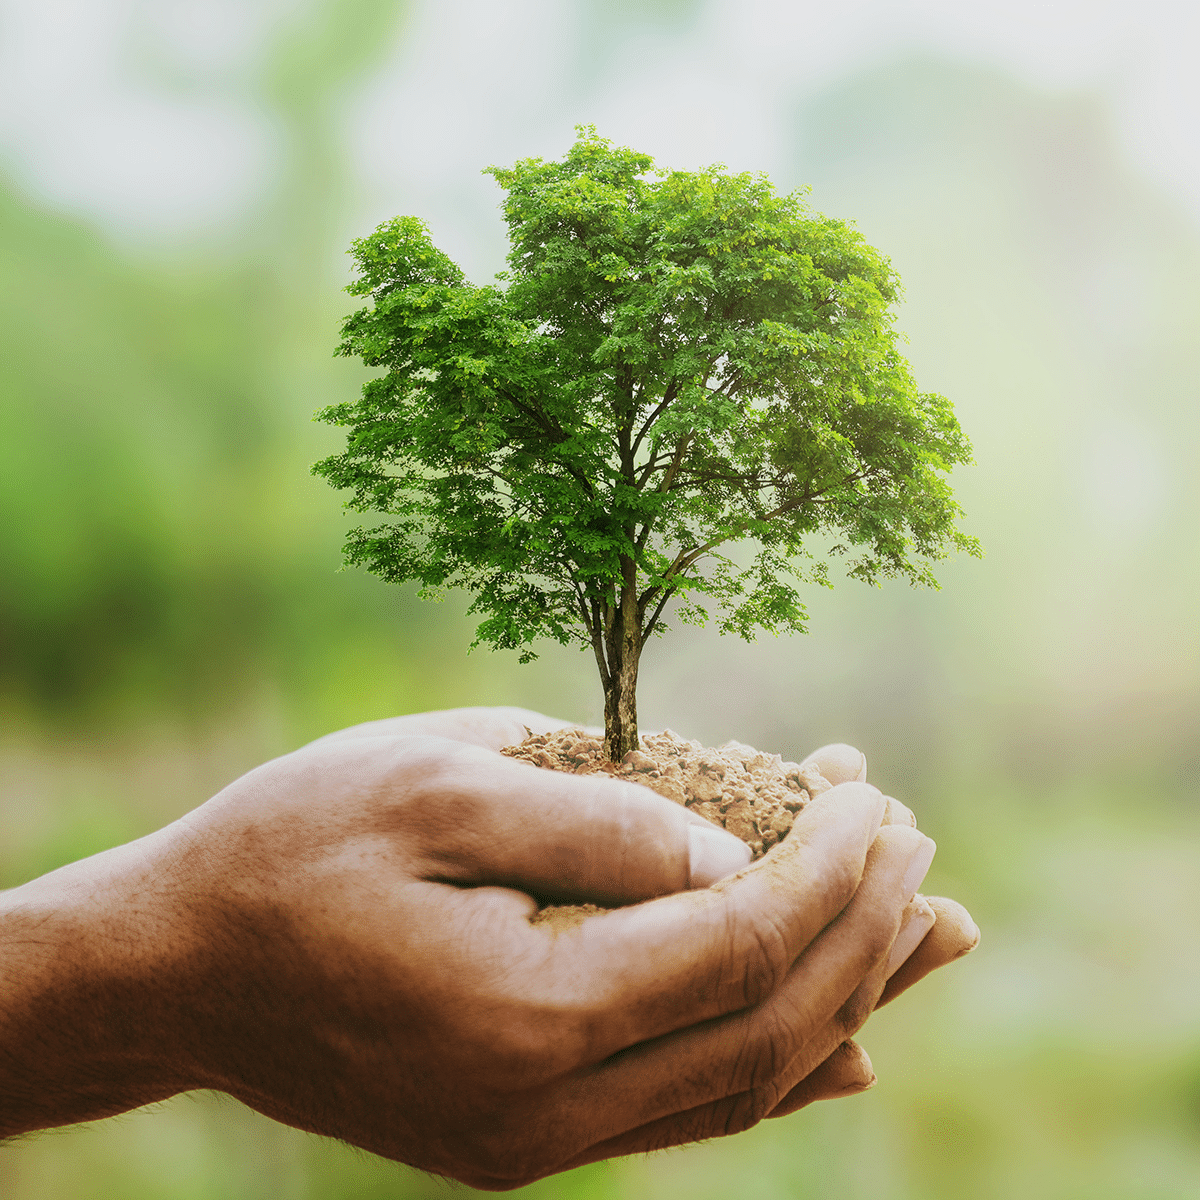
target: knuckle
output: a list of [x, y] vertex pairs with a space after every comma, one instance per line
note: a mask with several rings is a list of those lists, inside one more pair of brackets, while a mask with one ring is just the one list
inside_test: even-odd
[[490, 1054], [498, 1077], [508, 1080], [512, 1086], [520, 1088], [538, 1085], [559, 1077], [579, 1064], [584, 1057], [585, 1039], [573, 1022], [563, 1020], [558, 1014], [539, 1013], [536, 1017], [524, 1013], [489, 1029]]
[[447, 747], [416, 738], [406, 739], [380, 749], [379, 772], [379, 783], [394, 796], [419, 797], [424, 804], [458, 790], [451, 786], [463, 768], [463, 747], [455, 746]]
[[496, 1148], [496, 1154], [480, 1154], [476, 1163], [468, 1168], [456, 1170], [455, 1176], [462, 1182], [478, 1190], [496, 1192], [509, 1191], [524, 1187], [552, 1172], [553, 1168], [538, 1169], [527, 1160], [519, 1161], [511, 1149]]
[[481, 1190], [505, 1191], [523, 1187], [555, 1171], [568, 1155], [556, 1123], [543, 1112], [541, 1119], [536, 1116], [541, 1104], [510, 1103], [504, 1116], [497, 1115], [483, 1129], [477, 1125], [464, 1135], [456, 1150], [453, 1174], [455, 1178]]
[[783, 854], [793, 856], [796, 862], [790, 867], [794, 874], [803, 878], [806, 891], [813, 904], [827, 910], [832, 914], [843, 910], [853, 898], [860, 884], [862, 875], [862, 861], [851, 856], [829, 854], [802, 833], [799, 837], [792, 835], [783, 843]]
[[681, 1114], [673, 1121], [664, 1123], [653, 1140], [641, 1148], [651, 1150], [731, 1136], [749, 1130], [766, 1115], [752, 1092], [746, 1091], [731, 1095], [688, 1113]]
[[732, 941], [738, 959], [744, 966], [741, 977], [742, 1000], [744, 1007], [755, 1007], [775, 992], [791, 965], [787, 937], [775, 915], [769, 912], [747, 914], [733, 909], [730, 918], [737, 923]]
[[864, 938], [864, 952], [873, 967], [885, 961], [897, 936], [899, 920], [888, 921], [882, 920], [874, 923], [873, 928], [866, 932]]
[[[468, 1170], [460, 1172], [460, 1177], [456, 1181], [479, 1191], [492, 1192], [499, 1192], [515, 1190], [534, 1180], [512, 1181], [498, 1177], [486, 1172], [477, 1172]], [[444, 1181], [451, 1187], [455, 1182], [454, 1178], [448, 1178]]]
[[448, 1148], [449, 1169], [455, 1176], [473, 1186], [493, 1190], [507, 1185], [508, 1180], [515, 1177], [515, 1159], [519, 1157], [519, 1132], [501, 1119], [494, 1118], [485, 1122], [477, 1121], [450, 1141]]
[[756, 1088], [730, 1097], [723, 1104], [723, 1111], [719, 1113], [721, 1127], [716, 1132], [716, 1136], [730, 1136], [745, 1132], [759, 1123], [770, 1111], [766, 1103], [765, 1090]]
[[814, 873], [820, 872], [824, 876], [826, 896], [838, 912], [842, 911], [855, 895], [862, 878], [861, 863], [848, 862], [839, 857], [835, 862], [826, 862], [814, 865]]
[[864, 987], [859, 987], [838, 1011], [837, 1020], [839, 1026], [849, 1037], [861, 1029], [871, 1015], [874, 1006], [873, 993]]
[[863, 859], [852, 859], [842, 855], [830, 856], [807, 844], [804, 848], [805, 864], [813, 887], [819, 889], [824, 905], [839, 913], [850, 903], [863, 880]]
[[497, 1192], [514, 1190], [525, 1187], [554, 1172], [555, 1164], [538, 1162], [534, 1156], [526, 1152], [524, 1156], [510, 1151], [497, 1151], [497, 1156], [486, 1159], [471, 1173], [463, 1173], [462, 1181], [479, 1190]]
[[743, 1091], [713, 1102], [701, 1108], [680, 1115], [670, 1122], [664, 1122], [653, 1138], [639, 1148], [652, 1151], [678, 1145], [731, 1136], [748, 1130], [761, 1121], [768, 1111], [760, 1097], [752, 1091]]
[[778, 1014], [769, 1012], [760, 1014], [752, 1033], [747, 1034], [733, 1067], [730, 1089], [730, 1093], [755, 1092], [770, 1088], [794, 1057], [794, 1033]]

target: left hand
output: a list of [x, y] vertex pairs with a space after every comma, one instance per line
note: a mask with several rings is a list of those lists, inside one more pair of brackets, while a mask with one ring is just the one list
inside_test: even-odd
[[[884, 1006], [936, 970], [968, 954], [979, 944], [980, 932], [966, 908], [950, 898], [921, 896], [906, 910], [898, 940], [904, 942], [873, 1008]], [[490, 708], [478, 707], [422, 713], [370, 722], [331, 734], [329, 738], [428, 733], [495, 750], [518, 743], [528, 736], [567, 727], [572, 723], [519, 707]], [[845, 1097], [867, 1091], [877, 1082], [869, 1056], [856, 1041], [849, 1039], [835, 1044], [832, 1053], [790, 1091], [769, 1115], [781, 1117], [819, 1100]], [[867, 781], [867, 757], [850, 745], [839, 743], [824, 746], [806, 756], [801, 765], [814, 764], [832, 785]], [[900, 802], [888, 797], [883, 823], [916, 825], [915, 815]]]

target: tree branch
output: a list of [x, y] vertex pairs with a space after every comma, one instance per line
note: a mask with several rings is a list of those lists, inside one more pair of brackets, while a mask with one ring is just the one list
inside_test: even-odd
[[[560, 443], [566, 441], [567, 437], [560, 425], [538, 409], [523, 402], [506, 390], [496, 389], [513, 405], [532, 419], [548, 432]], [[584, 487], [590, 499], [595, 500], [595, 493], [591, 482], [581, 470], [562, 460], [553, 460], [570, 474], [573, 479]]]
[[604, 652], [603, 625], [597, 603], [593, 598], [590, 606], [581, 585], [572, 580], [572, 585], [575, 590], [582, 620], [589, 633], [589, 640], [593, 649], [602, 683], [602, 687], [605, 691], [609, 688], [611, 677]]
[[637, 481], [638, 491], [644, 487], [649, 476], [662, 462], [667, 460], [668, 456], [655, 453], [642, 468]]
[[668, 586], [664, 591], [649, 621], [643, 628], [642, 637], [643, 643], [652, 634], [667, 603], [674, 594], [676, 589]]
[[560, 426], [541, 410], [519, 399], [507, 389], [497, 388], [497, 392], [503, 396], [520, 411], [524, 413], [540, 425], [543, 431], [550, 433], [556, 440], [561, 441], [565, 440], [565, 435]]
[[731, 399], [735, 392], [740, 387], [743, 379], [743, 372], [736, 368], [734, 368], [721, 386], [715, 389], [711, 389], [711, 394], [716, 395], [724, 394]]
[[[769, 521], [786, 514], [807, 503], [821, 503], [828, 492], [867, 477], [873, 473], [870, 469], [853, 473], [815, 492], [808, 491], [779, 505], [774, 509], [753, 519], [757, 521]], [[741, 535], [751, 522], [746, 521], [730, 532], [718, 538], [713, 539], [689, 551], [681, 551], [664, 574], [664, 579], [669, 581], [685, 571], [701, 557], [726, 541]]]
[[682, 437], [676, 447], [671, 464], [658, 488], [659, 492], [666, 492], [671, 490], [674, 481], [682, 465], [684, 456], [695, 436], [695, 429], [691, 429]]
[[670, 405], [678, 395], [679, 388], [677, 378], [672, 377], [665, 388], [663, 398], [646, 419], [632, 444], [632, 453], [636, 454], [646, 434], [658, 418]]

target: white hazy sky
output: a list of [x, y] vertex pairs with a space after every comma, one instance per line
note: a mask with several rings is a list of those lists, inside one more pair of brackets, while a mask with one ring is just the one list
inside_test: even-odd
[[[779, 113], [839, 77], [901, 53], [923, 51], [1003, 70], [1048, 89], [1083, 89], [1106, 96], [1131, 159], [1200, 216], [1200, 81], [1193, 56], [1200, 39], [1200, 5], [1174, 0], [1011, 0], [1005, 5], [968, 5], [959, 0], [843, 0], [838, 4], [769, 0], [710, 0], [683, 30], [637, 21], [637, 4], [608, 4], [631, 17], [595, 72], [586, 13], [566, 0], [415, 0], [403, 31], [381, 69], [349, 100], [343, 122], [368, 205], [403, 196], [411, 212], [454, 196], [471, 209], [491, 185], [477, 174], [483, 163], [562, 151], [575, 120], [594, 120], [605, 133], [681, 168], [715, 160], [775, 172], [784, 152]], [[236, 219], [271, 180], [279, 162], [278, 135], [256, 92], [256, 74], [262, 48], [279, 30], [304, 16], [306, 0], [0, 0], [0, 159], [27, 190], [47, 202], [93, 219], [122, 239], [177, 238]]]

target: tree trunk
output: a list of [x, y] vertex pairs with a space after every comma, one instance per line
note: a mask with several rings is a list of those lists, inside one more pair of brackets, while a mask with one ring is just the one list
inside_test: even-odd
[[620, 595], [620, 604], [613, 616], [607, 639], [608, 682], [605, 691], [605, 735], [603, 753], [610, 761], [619, 762], [627, 752], [640, 747], [637, 723], [636, 690], [642, 641], [636, 589], [636, 566], [632, 559], [623, 561], [625, 580]]
[[614, 671], [610, 673], [610, 685], [605, 694], [605, 734], [603, 750], [604, 756], [614, 762], [619, 762], [627, 752], [640, 746], [637, 724], [636, 697], [636, 687], [638, 668], [637, 652], [624, 655]]

